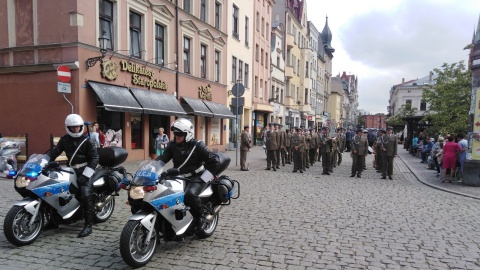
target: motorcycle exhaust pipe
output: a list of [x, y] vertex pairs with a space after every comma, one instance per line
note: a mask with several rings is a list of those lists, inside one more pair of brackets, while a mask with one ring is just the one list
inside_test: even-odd
[[115, 197], [111, 195], [109, 195], [105, 200], [104, 202], [100, 202], [95, 205], [97, 211], [99, 211], [109, 202]]
[[[223, 207], [223, 205], [218, 205], [214, 207], [214, 213], [217, 214]], [[208, 214], [210, 215], [208, 215], [205, 217], [209, 222], [213, 220], [214, 215]]]

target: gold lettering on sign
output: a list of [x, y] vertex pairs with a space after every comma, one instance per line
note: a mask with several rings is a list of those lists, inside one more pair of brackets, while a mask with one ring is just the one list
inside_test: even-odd
[[132, 73], [132, 84], [149, 88], [147, 89], [153, 88], [167, 91], [168, 85], [164, 82], [157, 79], [153, 79], [155, 74], [154, 70], [152, 70], [136, 64], [137, 63], [130, 63], [122, 59], [120, 63], [121, 71]]
[[109, 80], [115, 80], [117, 77], [117, 64], [109, 60], [105, 61], [103, 61], [101, 65], [102, 65], [102, 69], [101, 73], [102, 77], [103, 77]]
[[208, 86], [201, 86], [197, 89], [199, 89], [199, 98], [202, 99], [210, 101], [212, 101], [212, 92], [210, 84], [206, 85]]

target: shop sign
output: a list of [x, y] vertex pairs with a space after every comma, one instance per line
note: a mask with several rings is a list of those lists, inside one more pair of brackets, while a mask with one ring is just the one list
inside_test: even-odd
[[122, 59], [120, 63], [121, 71], [132, 73], [132, 84], [147, 87], [148, 89], [152, 88], [166, 91], [168, 89], [168, 85], [164, 82], [160, 80], [153, 78], [155, 74], [154, 70], [149, 69], [134, 63], [130, 63]]
[[206, 85], [208, 86], [201, 86], [197, 89], [199, 89], [199, 98], [202, 99], [210, 101], [212, 101], [212, 92], [210, 84]]
[[117, 64], [112, 61], [108, 60], [107, 61], [103, 61], [101, 65], [102, 65], [102, 69], [101, 73], [102, 77], [103, 77], [109, 80], [115, 80], [117, 77]]

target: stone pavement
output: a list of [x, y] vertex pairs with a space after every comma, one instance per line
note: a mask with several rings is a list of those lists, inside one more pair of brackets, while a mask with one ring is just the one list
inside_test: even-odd
[[[235, 151], [228, 152], [232, 157], [231, 165], [224, 173], [241, 182], [241, 197], [221, 211], [217, 231], [209, 238], [201, 240], [192, 237], [180, 242], [161, 243], [152, 260], [144, 269], [365, 269], [480, 269], [480, 206], [478, 200], [439, 190], [423, 184], [416, 178], [425, 173], [436, 175], [433, 171], [422, 172], [422, 168], [414, 168], [420, 161], [415, 158], [409, 159], [399, 150], [400, 158], [395, 159], [393, 180], [382, 180], [372, 167], [372, 155], [367, 157], [368, 168], [362, 175], [362, 179], [350, 178], [351, 157], [345, 152], [343, 163], [329, 176], [321, 176], [321, 166], [318, 162], [303, 174], [292, 173], [292, 165], [281, 166], [278, 172], [264, 170], [267, 164], [262, 147], [254, 147], [249, 156], [250, 171], [243, 173], [235, 163]], [[82, 222], [43, 232], [35, 242], [26, 247], [15, 247], [6, 240], [0, 227], [0, 269], [129, 269], [120, 256], [118, 245], [118, 238], [130, 214], [129, 208], [125, 205], [126, 193], [122, 192], [116, 200], [115, 212], [107, 222], [95, 225], [93, 235], [83, 239], [75, 238], [82, 227]], [[0, 222], [18, 197], [10, 180], [0, 180]], [[133, 173], [139, 162], [126, 162], [127, 170]], [[454, 185], [443, 184], [448, 188]]]

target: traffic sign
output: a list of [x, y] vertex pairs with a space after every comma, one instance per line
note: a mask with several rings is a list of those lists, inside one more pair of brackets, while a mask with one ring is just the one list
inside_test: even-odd
[[244, 106], [245, 102], [245, 98], [243, 97], [239, 97], [241, 98], [232, 98], [231, 103], [232, 105], [237, 106], [237, 105], [240, 106]]
[[64, 65], [62, 65], [57, 68], [57, 74], [59, 81], [64, 82], [62, 83], [67, 83], [70, 81], [71, 77], [71, 73], [70, 69], [66, 66]]
[[71, 85], [72, 84], [68, 83], [57, 82], [57, 91], [61, 93], [71, 93]]
[[232, 94], [236, 97], [240, 97], [244, 94], [245, 90], [245, 88], [243, 84], [239, 83], [235, 83], [232, 89]]

